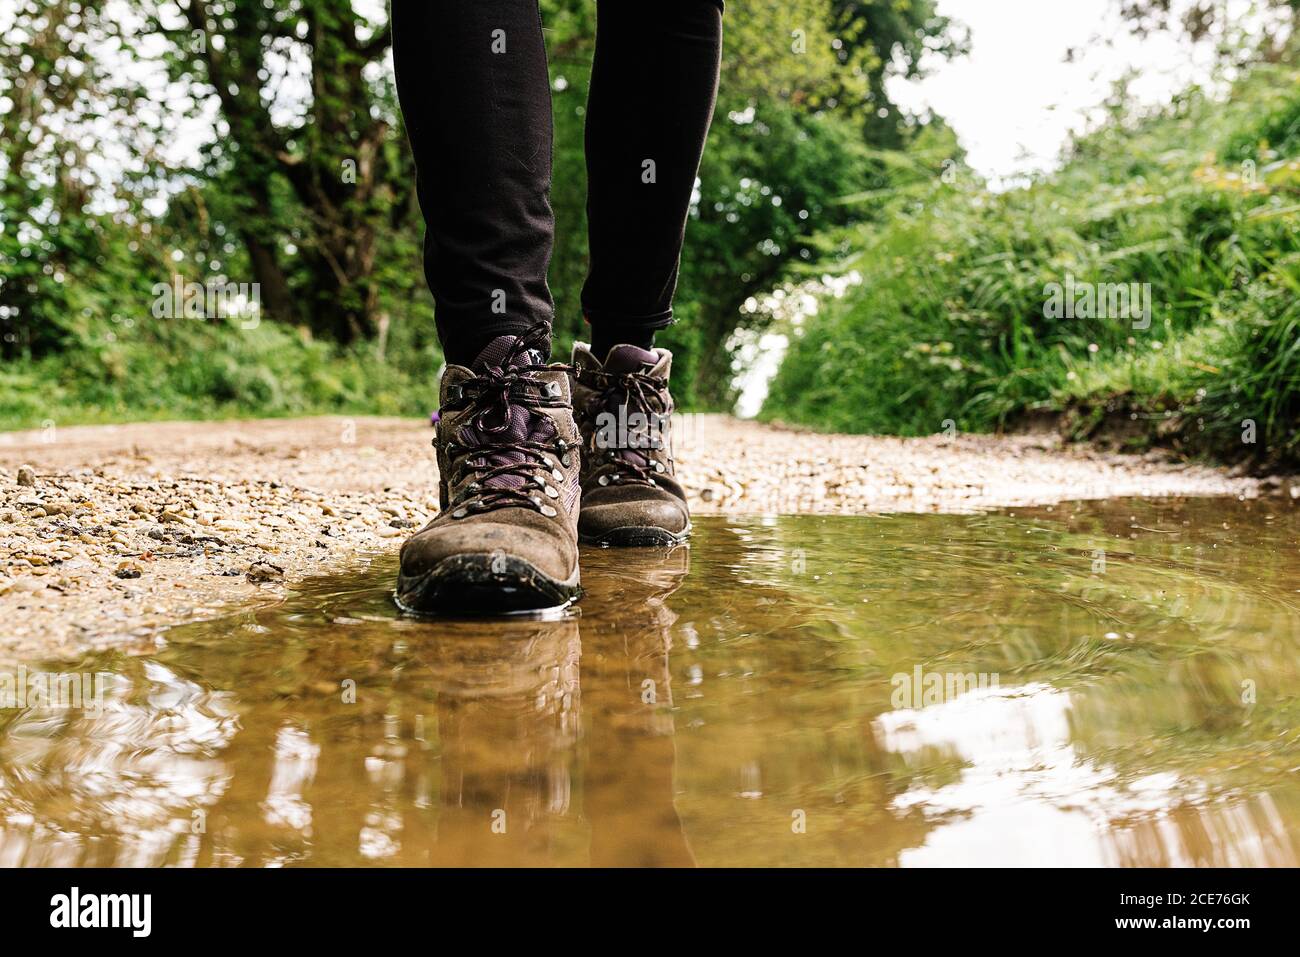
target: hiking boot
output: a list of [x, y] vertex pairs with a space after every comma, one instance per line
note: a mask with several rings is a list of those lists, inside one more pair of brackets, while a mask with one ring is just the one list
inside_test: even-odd
[[397, 590], [397, 604], [408, 611], [470, 614], [528, 612], [563, 606], [580, 595], [577, 538], [579, 491], [579, 436], [573, 419], [568, 376], [563, 366], [544, 366], [534, 336], [499, 336], [485, 347], [469, 368], [449, 364], [442, 379], [435, 446], [438, 458], [440, 514], [403, 544]]
[[662, 348], [647, 350], [631, 345], [615, 345], [602, 364], [583, 343], [575, 343], [571, 373], [575, 415], [583, 440], [582, 505], [577, 529], [583, 542], [605, 546], [653, 546], [674, 544], [683, 541], [691, 530], [685, 492], [675, 479], [671, 442], [671, 418], [674, 408], [668, 385], [673, 354]]

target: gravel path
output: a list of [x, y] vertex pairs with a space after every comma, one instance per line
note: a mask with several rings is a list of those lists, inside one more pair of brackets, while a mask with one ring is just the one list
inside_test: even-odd
[[[392, 550], [437, 509], [435, 474], [429, 425], [398, 418], [329, 418], [81, 427], [0, 436], [0, 660], [73, 655], [104, 645], [147, 646], [167, 624], [221, 614], [229, 605], [277, 598], [290, 581]], [[889, 438], [814, 434], [713, 416], [684, 416], [676, 429], [678, 465], [697, 514], [719, 513], [957, 511], [1126, 495], [1257, 495], [1280, 486], [1211, 469], [1059, 446], [1054, 436]]]

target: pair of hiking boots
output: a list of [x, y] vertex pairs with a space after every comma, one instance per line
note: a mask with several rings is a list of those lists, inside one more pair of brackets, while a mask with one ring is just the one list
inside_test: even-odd
[[578, 542], [607, 546], [660, 546], [683, 542], [690, 529], [685, 493], [674, 477], [669, 425], [674, 406], [668, 388], [672, 357], [668, 350], [616, 345], [602, 361], [578, 343], [570, 367], [544, 364], [536, 335], [498, 337], [488, 344], [470, 366], [449, 365], [442, 379], [436, 439], [441, 513], [403, 545], [396, 597], [400, 606], [412, 612], [494, 614], [532, 612], [566, 605], [580, 595]]

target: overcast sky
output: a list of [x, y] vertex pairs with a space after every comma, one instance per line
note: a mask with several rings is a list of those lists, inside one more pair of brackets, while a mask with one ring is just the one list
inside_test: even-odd
[[[939, 0], [939, 12], [963, 22], [971, 29], [971, 55], [952, 61], [932, 60], [931, 75], [921, 81], [893, 81], [889, 93], [906, 110], [932, 109], [949, 120], [967, 151], [970, 165], [995, 181], [1052, 167], [1071, 130], [1085, 128], [1090, 114], [1106, 99], [1113, 82], [1131, 70], [1137, 72], [1129, 90], [1142, 102], [1162, 103], [1192, 82], [1209, 82], [1212, 77], [1212, 46], [1195, 46], [1168, 33], [1138, 39], [1118, 16], [1116, 0]], [[1255, 24], [1250, 0], [1228, 0], [1235, 25]], [[1071, 47], [1081, 53], [1071, 63], [1065, 60]], [[1174, 0], [1176, 9], [1187, 5], [1187, 0]]]

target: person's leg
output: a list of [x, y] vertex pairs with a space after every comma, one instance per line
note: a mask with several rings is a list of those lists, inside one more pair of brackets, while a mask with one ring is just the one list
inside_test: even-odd
[[436, 438], [440, 486], [438, 515], [402, 546], [396, 596], [400, 606], [414, 611], [495, 612], [535, 609], [565, 604], [580, 595], [576, 524], [579, 505], [578, 436], [563, 368], [547, 367], [553, 306], [546, 279], [553, 238], [553, 218], [548, 197], [551, 174], [552, 125], [548, 73], [537, 0], [393, 0], [392, 23], [399, 94], [417, 166], [421, 206], [427, 222], [426, 269], [436, 304], [436, 320], [448, 366], [441, 380]]
[[583, 541], [604, 545], [670, 545], [683, 541], [691, 530], [686, 494], [675, 478], [670, 429], [674, 405], [669, 389], [672, 354], [653, 347], [654, 333], [672, 322], [672, 303], [690, 201], [716, 99], [721, 47], [722, 0], [662, 0], [651, 8], [618, 0], [598, 0], [597, 40], [586, 126], [590, 270], [582, 295], [583, 310], [592, 330], [592, 345], [574, 344], [572, 390], [584, 447], [579, 535]]
[[438, 330], [447, 362], [468, 366], [487, 344], [502, 334], [517, 334], [553, 319], [553, 303], [547, 281], [554, 222], [549, 200], [553, 132], [548, 70], [537, 0], [392, 0], [393, 50], [399, 96], [416, 163], [420, 204], [427, 223], [425, 268], [435, 300]]
[[649, 349], [655, 331], [672, 323], [671, 310], [688, 209], [716, 99], [721, 48], [722, 0], [661, 0], [649, 6], [621, 0], [597, 0], [597, 39], [586, 118], [590, 271], [582, 293], [582, 309], [592, 328], [593, 354], [602, 361], [613, 344], [628, 343]]

